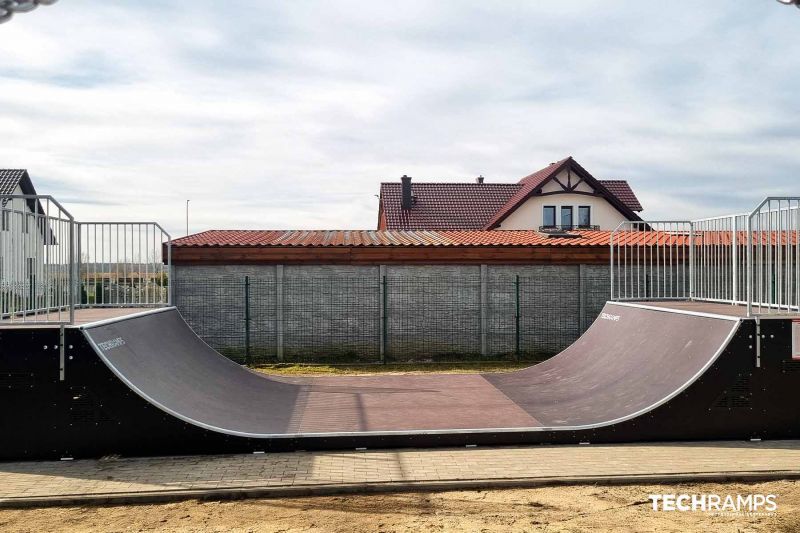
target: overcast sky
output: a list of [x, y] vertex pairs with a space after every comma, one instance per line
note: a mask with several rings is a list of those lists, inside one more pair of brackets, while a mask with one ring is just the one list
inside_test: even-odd
[[375, 228], [379, 183], [407, 174], [419, 181], [465, 181], [482, 174], [491, 182], [510, 182], [570, 154], [599, 179], [629, 179], [651, 218], [681, 218], [745, 210], [767, 194], [800, 194], [800, 10], [769, 0], [678, 0], [664, 3], [624, 0], [271, 2], [62, 0], [0, 24], [0, 167], [28, 168], [39, 192], [62, 198], [78, 219], [156, 219], [178, 236], [184, 233], [184, 199], [191, 198], [190, 231], [214, 228]]

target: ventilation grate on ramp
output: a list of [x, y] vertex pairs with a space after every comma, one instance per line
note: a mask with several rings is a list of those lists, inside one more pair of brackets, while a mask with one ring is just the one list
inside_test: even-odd
[[104, 411], [102, 405], [94, 394], [82, 387], [71, 387], [70, 420], [71, 424], [92, 425], [113, 421]]
[[787, 373], [800, 372], [800, 360], [782, 360], [782, 372]]
[[25, 388], [30, 388], [34, 386], [35, 382], [35, 374], [31, 372], [19, 371], [6, 371], [0, 370], [0, 389]]
[[713, 405], [713, 409], [722, 410], [748, 409], [752, 407], [752, 391], [750, 379], [750, 374], [740, 375], [734, 384], [723, 392], [716, 400]]

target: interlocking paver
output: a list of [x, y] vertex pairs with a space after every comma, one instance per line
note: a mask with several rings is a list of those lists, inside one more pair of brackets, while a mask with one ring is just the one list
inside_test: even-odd
[[99, 460], [0, 463], [0, 503], [67, 495], [97, 495], [178, 492], [199, 489], [306, 487], [354, 484], [376, 485], [394, 483], [557, 479], [579, 477], [610, 478], [639, 475], [656, 475], [750, 473], [800, 475], [800, 441], [712, 442], [571, 446], [547, 446], [405, 450], [302, 452], [274, 454], [143, 458], [110, 458]]

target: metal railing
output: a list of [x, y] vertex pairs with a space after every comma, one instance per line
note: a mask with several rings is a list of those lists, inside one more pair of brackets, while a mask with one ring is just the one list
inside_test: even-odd
[[747, 306], [748, 316], [770, 312], [800, 312], [800, 198], [794, 197], [766, 198], [753, 212], [687, 221], [622, 222], [611, 235], [611, 299], [616, 301], [633, 300], [694, 300]]
[[596, 225], [571, 224], [567, 225], [543, 225], [539, 227], [539, 231], [547, 233], [550, 232], [560, 232], [564, 231], [585, 230], [591, 230], [596, 231], [600, 229], [600, 226]]
[[0, 199], [0, 321], [38, 323], [42, 322], [71, 323], [74, 316], [74, 231], [74, 220], [71, 214], [50, 196], [15, 195], [2, 195]]
[[748, 276], [747, 299], [748, 313], [779, 312], [800, 312], [800, 197], [768, 197], [749, 216]]
[[694, 275], [692, 297], [698, 300], [721, 303], [742, 304], [746, 303], [747, 270], [747, 214], [732, 215], [696, 220], [692, 222], [693, 234], [693, 261], [692, 270]]
[[170, 283], [171, 253], [171, 237], [161, 226], [154, 222], [77, 222], [69, 212], [49, 195], [1, 195], [0, 200], [0, 321], [6, 323], [47, 324], [74, 324], [75, 309], [85, 307], [151, 307], [169, 305], [172, 300]]
[[[79, 222], [78, 226], [78, 268], [81, 290], [79, 304], [83, 306], [108, 307], [134, 306], [139, 307], [160, 306], [168, 304], [171, 300], [169, 292], [169, 266], [171, 262], [171, 250], [170, 235], [156, 222]], [[162, 251], [166, 247], [167, 258], [162, 258]]]
[[611, 235], [611, 284], [612, 300], [652, 300], [685, 299], [690, 296], [692, 283], [690, 266], [692, 253], [691, 240], [692, 225], [688, 221], [629, 221], [621, 223]]

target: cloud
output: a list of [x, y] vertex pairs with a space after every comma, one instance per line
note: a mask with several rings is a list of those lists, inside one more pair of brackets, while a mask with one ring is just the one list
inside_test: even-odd
[[512, 181], [570, 153], [599, 178], [629, 178], [652, 218], [679, 218], [746, 209], [768, 193], [796, 193], [800, 155], [799, 46], [800, 13], [773, 2], [734, 3], [715, 0], [696, 5], [626, 1], [460, 2], [226, 2], [143, 2], [116, 4], [71, 0], [18, 16], [0, 27], [0, 42], [9, 53], [0, 56], [0, 166], [28, 168], [40, 192], [65, 197], [77, 218], [159, 219], [175, 234], [183, 234], [185, 199], [191, 198], [191, 228], [371, 228], [376, 222], [378, 184], [407, 173], [419, 180], [465, 180], [482, 173], [491, 181]]

